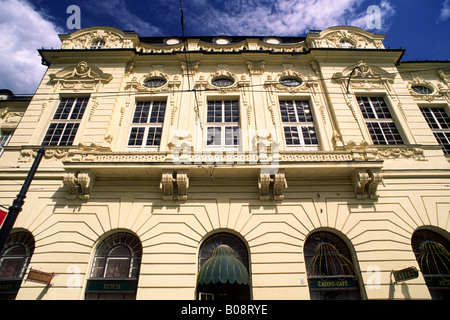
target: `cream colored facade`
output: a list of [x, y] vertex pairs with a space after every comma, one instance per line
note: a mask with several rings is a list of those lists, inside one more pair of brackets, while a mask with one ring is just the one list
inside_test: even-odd
[[[304, 253], [305, 239], [316, 231], [328, 231], [339, 236], [349, 247], [358, 276], [362, 299], [431, 299], [422, 272], [418, 278], [394, 284], [391, 272], [413, 266], [420, 269], [411, 245], [411, 237], [416, 230], [427, 228], [449, 239], [450, 181], [450, 164], [420, 110], [424, 107], [440, 107], [449, 112], [449, 62], [400, 62], [404, 50], [384, 48], [383, 36], [352, 27], [336, 27], [310, 33], [304, 38], [288, 38], [231, 37], [227, 39], [188, 38], [187, 42], [160, 38], [140, 38], [137, 34], [108, 27], [94, 27], [61, 36], [61, 50], [39, 50], [48, 70], [0, 160], [0, 205], [9, 206], [18, 193], [62, 99], [88, 97], [88, 102], [71, 146], [48, 146], [13, 230], [27, 230], [34, 236], [35, 248], [28, 267], [55, 274], [50, 289], [39, 283], [23, 281], [16, 299], [84, 299], [97, 245], [116, 230], [130, 232], [139, 238], [143, 247], [136, 299], [196, 299], [199, 248], [206, 238], [218, 232], [228, 232], [239, 237], [248, 248], [251, 299], [311, 299]], [[208, 101], [238, 100], [240, 137], [239, 146], [231, 148], [208, 148]], [[135, 109], [139, 102], [167, 101], [159, 147], [137, 147], [128, 145]], [[404, 143], [394, 145], [374, 144], [358, 102], [359, 97], [384, 99]], [[317, 143], [312, 145], [288, 145], [279, 101], [309, 101]], [[221, 87], [213, 85], [214, 79], [229, 79], [229, 86]], [[148, 79], [164, 80], [162, 86], [144, 86]], [[282, 85], [282, 79], [299, 80], [297, 85]], [[420, 85], [431, 90], [418, 94], [413, 88]]]

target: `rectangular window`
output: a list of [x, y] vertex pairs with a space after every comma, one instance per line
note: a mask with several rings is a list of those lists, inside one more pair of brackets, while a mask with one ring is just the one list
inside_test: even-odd
[[309, 102], [304, 100], [280, 100], [280, 105], [281, 117], [283, 124], [286, 145], [289, 147], [298, 147], [304, 150], [318, 150], [318, 141], [313, 118]]
[[382, 97], [357, 97], [358, 103], [373, 142], [376, 145], [395, 145], [404, 144], [401, 136], [392, 117], [388, 107], [385, 101]]
[[240, 119], [239, 110], [239, 102], [236, 100], [217, 100], [212, 101], [208, 101], [207, 116], [207, 123], [206, 133], [207, 131], [206, 143], [208, 147], [236, 147], [240, 145], [240, 134], [239, 123]]
[[166, 108], [166, 101], [138, 101], [136, 106], [132, 122], [132, 125], [128, 141], [128, 147], [156, 148], [160, 145], [162, 133], [162, 128], [164, 120]]
[[68, 146], [72, 145], [80, 123], [86, 108], [89, 98], [65, 98], [61, 100], [56, 111], [47, 131], [42, 144], [49, 146]]
[[7, 146], [8, 143], [12, 135], [12, 132], [4, 131], [0, 129], [0, 157], [3, 153], [4, 147]]
[[450, 118], [444, 108], [422, 107], [421, 111], [433, 133], [435, 137], [441, 146], [443, 146], [443, 150], [445, 154], [450, 154]]

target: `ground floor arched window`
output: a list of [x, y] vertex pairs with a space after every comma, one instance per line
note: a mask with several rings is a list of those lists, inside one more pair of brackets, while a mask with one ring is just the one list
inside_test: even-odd
[[435, 300], [450, 300], [450, 243], [449, 238], [428, 229], [420, 229], [415, 231], [411, 239], [412, 247], [431, 296]]
[[133, 234], [126, 232], [117, 232], [104, 239], [99, 245], [96, 250], [90, 277], [87, 285], [85, 298], [88, 300], [132, 300], [136, 298], [137, 287], [142, 255], [142, 245], [139, 239]]
[[11, 300], [15, 299], [22, 282], [24, 276], [35, 248], [35, 240], [31, 233], [26, 231], [13, 232], [8, 236], [0, 256], [0, 300]]
[[348, 247], [342, 239], [334, 233], [324, 231], [320, 231], [312, 234], [306, 239], [304, 247], [304, 252], [310, 295], [312, 300], [357, 300], [361, 299], [358, 276], [352, 256]]
[[243, 241], [238, 237], [229, 233], [216, 233], [205, 240], [202, 244], [199, 251], [199, 270], [197, 280], [197, 298], [200, 300], [247, 300], [251, 299], [250, 288], [249, 260], [247, 247]]

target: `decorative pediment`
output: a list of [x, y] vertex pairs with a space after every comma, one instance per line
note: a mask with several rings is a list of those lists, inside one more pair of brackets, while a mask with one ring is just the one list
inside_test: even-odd
[[50, 82], [57, 86], [61, 85], [60, 86], [64, 89], [80, 90], [81, 89], [93, 89], [100, 84], [108, 83], [112, 80], [113, 76], [111, 74], [105, 73], [99, 68], [95, 66], [91, 65], [84, 61], [80, 61], [77, 65], [70, 66], [54, 74], [49, 74]]
[[351, 78], [349, 85], [351, 88], [362, 89], [369, 91], [373, 89], [380, 89], [384, 88], [386, 83], [392, 83], [397, 75], [394, 73], [390, 73], [383, 69], [374, 65], [370, 65], [363, 61], [359, 61], [357, 64], [346, 67], [342, 72], [338, 72], [333, 74], [332, 78], [336, 81], [341, 83], [347, 85], [350, 78]]
[[205, 77], [201, 76], [197, 82], [195, 83], [195, 87], [199, 89], [219, 90], [222, 93], [233, 91], [237, 91], [241, 83], [245, 83], [247, 82], [244, 75], [239, 82], [237, 77], [234, 73], [230, 72], [227, 65], [217, 65], [217, 69], [216, 72], [210, 74], [210, 76], [205, 81]]
[[169, 81], [170, 76], [159, 69], [155, 69], [150, 72], [139, 78], [134, 76], [131, 81], [126, 83], [126, 89], [133, 88], [140, 92], [155, 93], [166, 92], [174, 88], [178, 88], [181, 84], [181, 82], [178, 77], [179, 76], [174, 76], [172, 80]]
[[136, 47], [139, 41], [137, 34], [128, 32], [126, 33], [118, 29], [111, 27], [92, 27], [78, 30], [70, 34], [60, 35], [60, 38], [62, 42], [61, 49], [103, 49], [126, 48], [132, 48]]
[[299, 72], [293, 69], [292, 65], [283, 65], [284, 69], [282, 73], [278, 74], [275, 79], [269, 74], [265, 83], [266, 86], [271, 86], [278, 90], [286, 92], [295, 93], [308, 90], [313, 83], [317, 83], [317, 80], [314, 80], [312, 76], [308, 76], [306, 77]]
[[379, 35], [354, 27], [348, 27], [341, 26], [339, 27], [334, 27], [326, 29], [320, 32], [312, 32], [307, 35], [307, 41], [310, 47], [321, 48], [363, 49], [384, 49], [383, 43], [384, 35]]
[[422, 77], [417, 75], [413, 75], [408, 83], [408, 88], [412, 97], [418, 100], [422, 100], [433, 101], [440, 94], [440, 90], [434, 86], [432, 82], [426, 80]]

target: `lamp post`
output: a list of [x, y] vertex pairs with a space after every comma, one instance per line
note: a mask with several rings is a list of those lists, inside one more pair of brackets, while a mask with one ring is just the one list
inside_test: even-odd
[[44, 147], [42, 147], [37, 151], [37, 155], [24, 182], [20, 191], [13, 203], [9, 208], [9, 211], [0, 230], [0, 253], [13, 227], [18, 215], [22, 211], [22, 207], [24, 203], [24, 199], [26, 198], [26, 194], [36, 172], [42, 158], [45, 152]]

